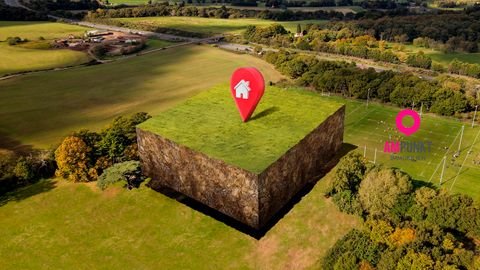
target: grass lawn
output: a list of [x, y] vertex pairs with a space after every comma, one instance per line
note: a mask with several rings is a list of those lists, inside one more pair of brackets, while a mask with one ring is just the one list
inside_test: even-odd
[[476, 64], [480, 64], [480, 53], [453, 53], [447, 54], [440, 52], [434, 52], [432, 53], [428, 53], [428, 54], [432, 59], [433, 60], [443, 64], [447, 65], [453, 60], [456, 58], [460, 61], [470, 63]]
[[6, 80], [0, 82], [0, 137], [7, 137], [17, 140], [22, 144], [33, 145], [37, 147], [47, 147], [60, 143], [63, 136], [82, 128], [101, 129], [116, 116], [141, 111], [145, 111], [155, 115], [185, 99], [221, 83], [228, 82], [233, 71], [240, 66], [255, 66], [261, 70], [267, 81], [278, 81], [282, 77], [270, 64], [252, 56], [235, 54], [207, 46], [191, 46], [175, 48], [101, 65], [74, 68], [69, 70], [31, 74]]
[[[0, 76], [7, 74], [24, 71], [45, 69], [58, 67], [62, 67], [81, 64], [91, 60], [86, 53], [64, 49], [58, 50], [48, 49], [42, 49], [28, 48], [28, 46], [10, 46], [5, 42], [0, 42], [0, 54], [2, 58], [0, 62]], [[0, 41], [4, 41], [9, 37], [17, 36], [23, 38], [33, 41], [38, 41], [41, 36], [48, 41], [57, 38], [66, 38], [69, 34], [82, 35], [87, 28], [65, 24], [45, 22], [12, 22], [0, 21]]]
[[148, 50], [152, 49], [156, 49], [166, 47], [175, 44], [174, 42], [164, 41], [165, 40], [152, 39], [148, 39], [146, 43], [146, 49]]
[[321, 20], [307, 20], [299, 21], [277, 22], [259, 19], [220, 19], [212, 18], [190, 17], [142, 17], [140, 18], [123, 18], [113, 19], [120, 21], [142, 25], [153, 25], [159, 27], [169, 28], [192, 32], [208, 34], [217, 34], [222, 33], [241, 34], [244, 29], [249, 25], [268, 26], [274, 23], [282, 24], [286, 29], [292, 32], [296, 31], [297, 24], [304, 26], [309, 23], [318, 24], [323, 24], [327, 21]]
[[248, 122], [242, 123], [228, 85], [222, 85], [200, 94], [190, 99], [184, 103], [153, 118], [139, 125], [140, 128], [159, 134], [164, 137], [195, 150], [234, 165], [259, 174], [322, 123], [329, 116], [336, 112], [343, 104], [322, 99], [319, 95], [305, 91], [288, 91], [274, 87], [268, 87], [254, 114]]
[[323, 180], [307, 195], [261, 239], [257, 240], [214, 219], [150, 189], [143, 187], [129, 191], [115, 186], [102, 192], [93, 184], [74, 184], [59, 180], [45, 180], [36, 184], [13, 193], [10, 197], [0, 198], [0, 219], [2, 223], [0, 238], [0, 269], [187, 269], [319, 269], [321, 259], [336, 241], [352, 228], [359, 226], [360, 222], [356, 217], [340, 213], [332, 203], [323, 197]]
[[[420, 130], [409, 138], [397, 132], [395, 124], [395, 118], [400, 108], [372, 103], [367, 108], [364, 102], [352, 100], [347, 100], [337, 97], [329, 97], [334, 100], [343, 102], [347, 104], [344, 141], [358, 146], [357, 152], [363, 154], [366, 146], [366, 158], [373, 163], [375, 159], [375, 149], [377, 149], [376, 161], [389, 167], [397, 167], [407, 172], [415, 179], [434, 183], [439, 186], [442, 165], [438, 166], [446, 154], [447, 160], [442, 186], [444, 188], [450, 189], [455, 178], [475, 138], [480, 130], [480, 126], [472, 128], [470, 123], [463, 123], [457, 120], [427, 114], [423, 114]], [[480, 165], [473, 165], [473, 158], [480, 153], [480, 135], [472, 149], [472, 153], [467, 158], [452, 191], [468, 194], [480, 202]], [[417, 161], [405, 160], [391, 160], [390, 153], [383, 153], [384, 143], [388, 140], [413, 141], [432, 141], [432, 151], [423, 155], [426, 159]], [[459, 158], [453, 159], [453, 155], [458, 149], [460, 138], [459, 133], [463, 124], [466, 124]], [[414, 153], [401, 153], [396, 156], [418, 156]], [[436, 167], [439, 167], [435, 174]]]

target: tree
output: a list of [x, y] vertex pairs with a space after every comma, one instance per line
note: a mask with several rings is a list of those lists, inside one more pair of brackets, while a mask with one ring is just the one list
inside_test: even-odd
[[387, 217], [398, 201], [401, 195], [407, 194], [412, 191], [413, 187], [409, 176], [397, 169], [386, 168], [384, 169], [378, 169], [370, 171], [360, 183], [359, 194], [359, 198], [363, 207], [371, 216]]
[[14, 176], [14, 172], [16, 156], [14, 152], [12, 151], [0, 149], [0, 181], [10, 178]]
[[16, 177], [22, 181], [27, 182], [31, 180], [35, 177], [34, 166], [33, 162], [31, 158], [20, 157], [17, 161], [15, 167], [13, 171]]
[[[111, 125], [101, 132], [101, 138], [98, 143], [99, 151], [105, 156], [109, 157], [113, 162], [124, 161], [127, 157], [132, 158], [130, 145], [136, 144], [136, 126], [151, 117], [147, 113], [141, 112], [142, 113], [137, 113], [129, 117], [122, 116], [115, 118]], [[136, 155], [135, 159], [139, 157]]]
[[407, 254], [398, 262], [396, 270], [409, 270], [413, 269], [432, 270], [434, 269], [434, 262], [431, 257], [425, 254], [421, 253], [417, 253], [411, 250], [409, 250]]
[[99, 177], [97, 182], [97, 186], [103, 190], [107, 188], [111, 184], [121, 181], [127, 181], [127, 186], [130, 190], [133, 187], [138, 187], [138, 186], [142, 180], [140, 168], [140, 162], [136, 161], [127, 161], [125, 162], [115, 164], [111, 167], [107, 168]]
[[350, 214], [356, 214], [361, 216], [363, 214], [363, 210], [361, 205], [356, 194], [353, 194], [351, 190], [347, 190], [340, 192], [333, 195], [333, 201], [340, 211]]
[[365, 224], [369, 228], [370, 232], [370, 238], [375, 242], [379, 244], [389, 244], [390, 242], [390, 235], [393, 233], [394, 229], [389, 222], [384, 220], [368, 219]]
[[409, 55], [406, 61], [407, 65], [415, 67], [418, 67], [426, 69], [430, 69], [432, 62], [431, 58], [427, 56], [422, 52], [424, 51], [421, 51], [416, 54], [413, 54]]
[[90, 162], [88, 158], [89, 153], [91, 150], [82, 139], [74, 136], [67, 136], [63, 141], [60, 146], [56, 149], [55, 154], [55, 159], [57, 163], [58, 168], [55, 173], [58, 177], [62, 177], [75, 182], [85, 182], [90, 180], [88, 164]]
[[431, 188], [427, 187], [421, 187], [415, 191], [415, 199], [416, 203], [423, 207], [427, 207], [429, 206], [431, 201], [437, 196], [437, 191]]
[[359, 268], [357, 264], [357, 259], [355, 255], [350, 252], [346, 252], [339, 257], [335, 264], [333, 268], [335, 270], [358, 270]]
[[349, 232], [342, 238], [338, 241], [335, 244], [328, 252], [323, 261], [323, 269], [330, 270], [337, 269], [341, 269], [339, 264], [336, 269], [335, 267], [339, 261], [343, 261], [346, 259], [343, 255], [349, 252], [350, 256], [349, 257], [355, 258], [355, 262], [358, 260], [368, 261], [367, 262], [373, 265], [377, 264], [380, 257], [380, 247], [370, 239], [368, 234], [362, 231], [354, 229]]
[[364, 176], [367, 167], [364, 159], [359, 153], [353, 152], [347, 155], [341, 159], [336, 168], [334, 176], [328, 184], [327, 195], [331, 195], [345, 191], [351, 191], [352, 193], [356, 193], [358, 189], [360, 182]]

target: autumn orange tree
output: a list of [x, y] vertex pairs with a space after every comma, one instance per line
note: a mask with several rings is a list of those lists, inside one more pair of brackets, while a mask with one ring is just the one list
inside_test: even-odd
[[55, 173], [57, 177], [62, 177], [69, 180], [76, 182], [83, 182], [90, 181], [89, 170], [89, 154], [91, 150], [87, 145], [81, 138], [73, 136], [67, 136], [63, 141], [60, 146], [56, 149], [55, 154], [55, 159], [57, 163], [58, 168]]

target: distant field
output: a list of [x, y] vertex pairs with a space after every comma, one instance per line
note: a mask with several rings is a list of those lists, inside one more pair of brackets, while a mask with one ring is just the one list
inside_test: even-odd
[[[442, 187], [449, 189], [475, 138], [480, 130], [480, 120], [475, 128], [471, 128], [471, 122], [463, 123], [454, 119], [450, 119], [427, 114], [423, 114], [420, 130], [409, 138], [397, 132], [395, 124], [395, 118], [399, 108], [377, 104], [371, 104], [367, 108], [364, 102], [343, 99], [336, 97], [332, 99], [347, 103], [345, 137], [345, 142], [358, 146], [359, 153], [363, 154], [365, 145], [367, 147], [366, 156], [369, 161], [373, 162], [375, 158], [375, 147], [377, 151], [377, 162], [392, 167], [397, 167], [407, 172], [417, 180], [427, 181], [431, 178], [432, 183], [439, 185], [441, 165], [434, 175], [435, 170], [445, 155], [448, 157]], [[383, 152], [384, 142], [390, 139], [394, 140], [398, 139], [402, 141], [432, 141], [432, 153], [425, 153], [425, 160], [414, 161], [406, 160], [390, 160], [390, 154]], [[480, 136], [479, 136], [454, 186], [453, 191], [468, 194], [480, 202], [480, 165], [473, 165], [473, 158], [480, 153]], [[453, 159], [453, 155], [458, 149], [460, 138], [459, 132], [464, 123], [465, 127], [460, 157]], [[397, 154], [402, 156], [417, 155], [413, 154]]]
[[0, 269], [68, 269], [73, 266], [77, 269], [251, 269], [259, 270], [278, 269], [319, 269], [322, 258], [333, 244], [352, 228], [360, 226], [360, 219], [339, 212], [330, 200], [323, 198], [324, 180], [320, 181], [312, 191], [307, 195], [261, 239], [257, 240], [223, 223], [148, 188], [129, 190], [112, 187], [103, 192], [98, 190], [94, 184], [77, 184], [67, 183], [63, 180], [44, 180], [39, 183], [17, 191], [7, 198], [0, 197], [0, 219], [2, 223], [0, 237]]
[[[288, 10], [297, 11], [313, 12], [319, 10], [323, 10], [328, 11], [333, 10], [338, 12], [347, 13], [351, 12], [356, 13], [365, 10], [360, 6], [332, 6], [330, 7], [288, 7]], [[265, 3], [259, 3], [257, 7], [239, 6], [232, 6], [225, 4], [228, 8], [247, 10], [269, 10], [275, 12], [280, 12], [284, 10], [279, 8], [273, 9], [269, 7], [265, 8]], [[126, 5], [144, 5], [148, 3], [148, 0], [110, 0], [109, 3], [115, 5], [125, 4]], [[206, 3], [201, 5], [194, 4], [195, 6], [202, 7], [221, 7], [221, 5], [216, 3], [212, 3], [212, 1], [206, 1]], [[172, 4], [183, 2], [180, 0], [175, 1], [168, 1]], [[298, 1], [301, 2], [315, 2], [315, 0], [308, 0], [306, 1]]]
[[40, 148], [59, 143], [62, 137], [81, 128], [101, 129], [115, 116], [141, 111], [157, 114], [184, 99], [215, 85], [228, 82], [231, 74], [235, 68], [242, 66], [255, 66], [262, 71], [267, 81], [277, 81], [282, 77], [270, 64], [252, 56], [235, 54], [207, 46], [188, 46], [163, 51], [108, 64], [77, 68], [61, 71], [38, 73], [0, 81], [0, 138], [4, 136], [18, 140], [23, 144], [30, 144]]
[[[10, 46], [5, 42], [0, 42], [0, 54], [2, 58], [0, 62], [0, 76], [11, 73], [24, 71], [44, 69], [82, 64], [91, 60], [87, 54], [66, 49], [58, 50], [44, 49], [26, 48], [18, 45], [14, 46]], [[78, 35], [82, 35], [87, 28], [65, 24], [44, 22], [10, 22], [0, 21], [0, 41], [4, 41], [9, 37], [14, 37], [16, 36], [34, 41], [38, 41], [41, 36], [47, 40], [51, 40], [55, 38], [66, 38], [69, 34]]]
[[469, 63], [480, 64], [480, 53], [455, 53], [447, 54], [439, 52], [433, 52], [431, 53], [427, 53], [432, 59], [433, 60], [443, 64], [448, 64], [453, 60], [456, 58], [460, 61]]
[[220, 19], [212, 18], [190, 17], [142, 17], [140, 18], [119, 18], [114, 20], [122, 21], [142, 25], [151, 25], [159, 27], [169, 28], [192, 32], [208, 34], [228, 33], [235, 34], [240, 34], [249, 25], [268, 26], [274, 23], [282, 24], [286, 29], [294, 33], [298, 24], [304, 26], [309, 23], [318, 24], [323, 24], [327, 21], [321, 20], [307, 20], [299, 21], [277, 22], [268, 20], [256, 19]]
[[[288, 7], [287, 10], [294, 11], [312, 12], [320, 10], [329, 11], [335, 11], [340, 12], [345, 14], [348, 13], [356, 13], [364, 10], [362, 7], [358, 6], [331, 6], [329, 7]], [[281, 12], [285, 9], [281, 9], [279, 8], [273, 9], [269, 7], [261, 6], [260, 5], [257, 7], [252, 7], [232, 6], [228, 6], [229, 8], [245, 10], [268, 10], [274, 12]], [[316, 0], [312, 0], [308, 1], [309, 0], [305, 1], [298, 1], [301, 2], [313, 2]], [[211, 5], [217, 7], [221, 7], [221, 5]]]
[[[422, 51], [427, 55], [432, 58], [432, 60], [447, 66], [452, 60], [456, 58], [460, 61], [469, 63], [473, 63], [480, 64], [480, 53], [445, 53], [437, 50], [419, 47], [412, 45], [405, 45], [405, 53], [409, 54], [410, 53], [416, 53]], [[390, 43], [391, 47], [394, 43]]]

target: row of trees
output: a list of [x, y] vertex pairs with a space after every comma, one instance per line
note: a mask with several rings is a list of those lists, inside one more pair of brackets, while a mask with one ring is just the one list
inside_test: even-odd
[[9, 150], [0, 150], [0, 195], [19, 187], [33, 183], [42, 178], [48, 178], [54, 175], [56, 167], [53, 152], [48, 150], [36, 151], [26, 154], [18, 154]]
[[2, 1], [0, 1], [0, 20], [11, 21], [43, 21], [48, 19], [46, 15], [47, 14], [32, 11], [17, 7], [12, 7], [8, 6]]
[[[437, 72], [450, 72], [450, 73], [480, 78], [480, 64], [474, 64], [461, 62], [456, 59], [451, 62], [447, 67], [441, 64], [432, 62], [432, 59], [421, 51], [410, 54], [406, 57], [401, 53], [396, 51], [395, 47], [389, 48], [385, 40], [378, 40], [374, 37], [370, 35], [366, 35], [360, 31], [353, 31], [348, 28], [334, 29], [322, 29], [317, 25], [310, 24], [306, 26], [304, 30], [300, 29], [296, 31], [305, 35], [294, 38], [292, 34], [285, 30], [282, 25], [274, 24], [266, 27], [249, 26], [244, 33], [243, 37], [246, 41], [254, 43], [264, 44], [278, 48], [283, 48], [287, 47], [295, 49], [306, 50], [338, 54], [391, 63], [404, 63], [410, 66], [426, 69], [430, 69]], [[418, 46], [429, 48], [433, 40], [426, 38], [418, 38], [413, 42]]]
[[473, 77], [478, 78], [480, 78], [480, 64], [475, 64], [462, 62], [457, 59], [453, 59], [450, 63], [448, 67], [448, 72], [455, 74], [464, 75]]
[[423, 110], [443, 115], [453, 115], [471, 111], [480, 101], [476, 99], [474, 92], [466, 91], [466, 85], [463, 80], [455, 79], [445, 76], [439, 76], [436, 80], [430, 81], [413, 75], [388, 71], [377, 72], [373, 69], [361, 69], [356, 67], [355, 63], [327, 61], [320, 61], [314, 56], [290, 53], [285, 51], [275, 52], [270, 51], [265, 54], [265, 60], [274, 65], [282, 73], [296, 80], [296, 84], [313, 88], [318, 91], [342, 94], [343, 96], [360, 99], [372, 98], [384, 102], [389, 102], [402, 107], [410, 107], [414, 106], [418, 108], [423, 104]]
[[101, 6], [98, 1], [94, 0], [74, 0], [76, 1], [68, 0], [33, 0], [26, 3], [31, 9], [36, 10], [44, 11], [65, 10], [90, 10], [100, 8]]
[[19, 187], [31, 184], [42, 178], [49, 178], [55, 175], [76, 182], [90, 181], [100, 179], [99, 186], [104, 190], [108, 185], [124, 179], [129, 187], [137, 187], [143, 179], [140, 170], [140, 163], [131, 161], [138, 160], [135, 126], [151, 117], [145, 113], [138, 113], [131, 116], [122, 116], [115, 119], [109, 126], [99, 133], [87, 130], [83, 130], [66, 137], [56, 150], [36, 150], [21, 154], [8, 150], [0, 150], [0, 195]]
[[462, 52], [469, 53], [478, 52], [478, 43], [474, 41], [466, 41], [462, 38], [458, 37], [451, 37], [445, 42], [439, 41], [426, 37], [419, 37], [414, 39], [413, 40], [413, 45], [420, 47], [436, 49], [445, 53]]
[[58, 176], [76, 182], [85, 182], [95, 180], [102, 174], [104, 170], [116, 163], [138, 159], [136, 139], [136, 125], [151, 117], [145, 113], [138, 113], [128, 117], [121, 116], [115, 119], [111, 125], [99, 133], [87, 130], [83, 130], [65, 138], [58, 148], [55, 151], [55, 159], [58, 167], [55, 173]]
[[224, 6], [218, 8], [214, 7], [187, 6], [183, 5], [170, 5], [166, 2], [136, 7], [126, 7], [111, 9], [98, 9], [87, 13], [86, 19], [90, 20], [112, 18], [137, 17], [166, 16], [185, 16], [194, 17], [217, 18], [256, 18], [280, 21], [306, 20], [311, 19], [336, 19], [353, 18], [355, 14], [349, 13], [345, 15], [341, 12], [320, 10], [312, 12], [295, 11], [285, 10], [245, 10], [232, 8], [228, 8]]
[[439, 191], [433, 188], [425, 186], [416, 188], [408, 174], [397, 169], [385, 168], [369, 165], [358, 153], [351, 153], [342, 159], [337, 166], [334, 176], [329, 181], [326, 196], [331, 197], [340, 210], [347, 213], [359, 215], [365, 222], [363, 228], [352, 230], [336, 243], [329, 251], [323, 263], [324, 269], [426, 269], [479, 269], [480, 265], [479, 248], [473, 239], [480, 237], [480, 207], [474, 204], [472, 198], [465, 195], [452, 195], [443, 190]]

